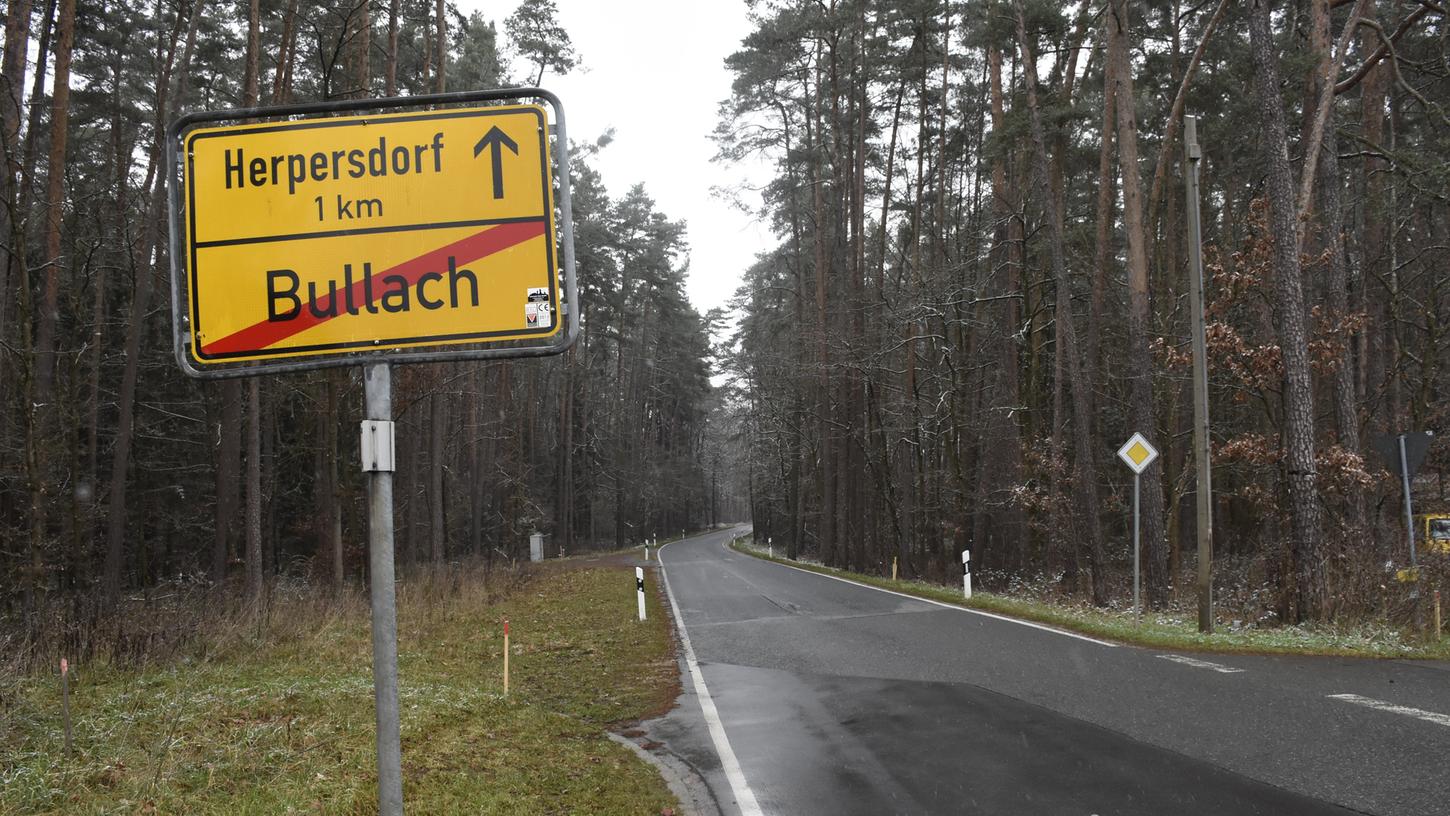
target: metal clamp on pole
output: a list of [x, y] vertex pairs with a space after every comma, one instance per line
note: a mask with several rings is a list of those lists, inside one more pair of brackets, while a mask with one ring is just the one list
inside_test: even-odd
[[360, 455], [362, 472], [395, 472], [395, 422], [387, 420], [369, 420], [361, 421]]

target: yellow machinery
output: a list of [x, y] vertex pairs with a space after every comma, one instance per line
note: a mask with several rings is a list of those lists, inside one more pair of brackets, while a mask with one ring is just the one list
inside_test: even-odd
[[1450, 514], [1427, 514], [1419, 517], [1421, 521], [1421, 526], [1419, 532], [1419, 549], [1424, 552], [1450, 555]]

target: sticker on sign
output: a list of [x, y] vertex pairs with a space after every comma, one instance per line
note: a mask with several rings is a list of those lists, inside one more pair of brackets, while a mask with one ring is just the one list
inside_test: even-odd
[[1152, 462], [1158, 457], [1159, 453], [1141, 433], [1134, 433], [1130, 438], [1118, 451], [1119, 458], [1127, 464], [1130, 469], [1139, 474], [1143, 473]]
[[[237, 362], [356, 356], [358, 352], [553, 338], [562, 327], [550, 317], [561, 302], [549, 115], [540, 104], [515, 104], [186, 128], [179, 122], [181, 188], [172, 205], [185, 213], [172, 224], [179, 234], [183, 283], [185, 363], [204, 369]], [[520, 313], [516, 293], [523, 290], [533, 310]]]

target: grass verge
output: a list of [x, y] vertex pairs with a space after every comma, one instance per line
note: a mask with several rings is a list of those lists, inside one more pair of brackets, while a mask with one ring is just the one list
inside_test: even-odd
[[964, 600], [960, 589], [911, 580], [899, 580], [845, 571], [816, 563], [773, 556], [743, 538], [732, 541], [731, 548], [754, 557], [920, 597], [1045, 624], [1107, 640], [1151, 648], [1223, 653], [1315, 655], [1378, 658], [1450, 659], [1450, 642], [1409, 643], [1398, 629], [1381, 625], [1286, 626], [1275, 628], [1247, 628], [1203, 634], [1198, 632], [1196, 620], [1163, 613], [1144, 614], [1142, 624], [1135, 624], [1131, 610], [1103, 609], [1084, 604], [1074, 605], [975, 591], [971, 600]]
[[[656, 770], [604, 736], [606, 727], [660, 710], [672, 697], [676, 674], [666, 617], [653, 593], [648, 623], [636, 622], [633, 583], [618, 568], [541, 571], [496, 597], [479, 581], [420, 581], [399, 586], [400, 667], [405, 799], [409, 812], [432, 814], [654, 814], [678, 805]], [[169, 666], [129, 671], [79, 666], [72, 690], [76, 753], [63, 756], [58, 678], [0, 676], [0, 814], [273, 814], [376, 813], [370, 639], [365, 603], [356, 598], [297, 637], [259, 642], [218, 655], [186, 659]], [[502, 618], [511, 621], [511, 691], [502, 697]]]

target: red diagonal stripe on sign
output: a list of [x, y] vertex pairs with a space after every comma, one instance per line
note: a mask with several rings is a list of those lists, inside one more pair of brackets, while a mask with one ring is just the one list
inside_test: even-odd
[[[446, 270], [448, 259], [452, 256], [457, 264], [467, 263], [510, 248], [545, 233], [546, 221], [539, 220], [496, 225], [424, 254], [372, 274], [372, 299], [367, 298], [366, 279], [355, 281], [351, 287], [354, 302], [361, 308], [379, 299], [383, 288], [380, 284], [383, 275], [400, 275], [413, 287], [425, 272]], [[203, 345], [203, 354], [210, 355], [255, 351], [259, 351], [308, 329], [349, 313], [340, 307], [336, 316], [317, 317], [308, 305], [314, 305], [321, 311], [331, 311], [330, 297], [324, 296], [304, 305], [300, 313], [291, 320], [275, 322], [264, 320], [207, 344]], [[338, 290], [336, 297], [346, 299], [345, 290]]]

